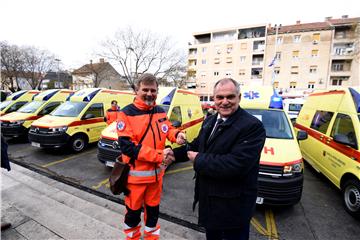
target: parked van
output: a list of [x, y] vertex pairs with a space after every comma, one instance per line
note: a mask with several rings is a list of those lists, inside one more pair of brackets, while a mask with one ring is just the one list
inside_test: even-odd
[[286, 98], [288, 99], [283, 99], [283, 106], [284, 110], [288, 115], [292, 123], [294, 124], [297, 117], [305, 101], [305, 99], [303, 98]]
[[112, 100], [116, 100], [120, 108], [132, 102], [134, 95], [129, 92], [96, 88], [89, 88], [80, 90], [76, 92], [68, 98], [66, 102], [61, 105], [52, 113], [34, 122], [31, 127], [29, 134], [29, 139], [34, 147], [53, 148], [58, 148], [66, 145], [75, 152], [80, 152], [90, 143], [98, 141], [102, 130], [107, 126], [105, 119], [105, 113], [110, 108]]
[[241, 97], [240, 106], [248, 112], [259, 119], [263, 124], [266, 131], [266, 141], [260, 158], [259, 185], [257, 203], [269, 205], [292, 205], [297, 203], [301, 198], [303, 186], [303, 161], [297, 140], [302, 140], [306, 138], [306, 132], [301, 132], [296, 136], [292, 125], [289, 118], [283, 109], [282, 99], [272, 87], [244, 87], [241, 87]]
[[7, 96], [6, 100], [0, 103], [0, 116], [16, 111], [24, 105], [32, 100], [40, 91], [34, 90], [23, 90], [16, 92], [8, 96]]
[[[182, 130], [186, 131], [187, 140], [191, 141], [198, 135], [204, 118], [199, 97], [194, 93], [189, 91], [176, 88], [166, 87], [160, 87], [157, 99], [157, 104], [161, 106], [165, 110], [170, 121], [176, 127]], [[101, 135], [101, 139], [98, 144], [98, 159], [107, 166], [112, 167], [116, 159], [120, 154], [120, 150], [117, 139], [118, 140], [116, 128], [116, 123], [114, 122], [105, 129], [103, 131]], [[176, 143], [172, 144], [167, 141], [167, 144], [172, 146], [174, 148], [179, 146]]]
[[66, 99], [73, 91], [65, 89], [50, 89], [37, 94], [34, 98], [33, 101], [29, 102], [15, 112], [10, 113], [0, 117], [2, 130], [2, 135], [10, 137], [16, 137], [23, 136], [27, 137], [28, 132], [33, 121], [42, 117], [50, 113], [66, 100]]
[[306, 140], [301, 142], [300, 146], [304, 159], [318, 171], [325, 175], [331, 182], [342, 191], [344, 206], [349, 213], [356, 218], [360, 218], [360, 152], [359, 148], [360, 140], [360, 88], [349, 88], [339, 88], [335, 90], [323, 91], [319, 91], [314, 93], [309, 96], [304, 104], [296, 121], [295, 129], [306, 131], [310, 137]]

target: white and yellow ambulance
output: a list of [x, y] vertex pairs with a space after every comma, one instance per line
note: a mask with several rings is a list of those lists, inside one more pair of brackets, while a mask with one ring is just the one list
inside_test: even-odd
[[33, 100], [34, 96], [35, 96], [41, 92], [37, 90], [22, 90], [17, 92], [16, 92], [8, 96], [7, 96], [6, 100], [0, 103], [0, 116], [2, 116], [9, 113], [17, 111], [20, 108], [27, 103]]
[[41, 92], [34, 97], [33, 101], [29, 102], [15, 112], [10, 113], [0, 117], [2, 133], [4, 136], [11, 137], [18, 137], [22, 136], [27, 137], [30, 127], [33, 121], [42, 117], [50, 113], [66, 100], [66, 99], [73, 91], [66, 89], [52, 89]]
[[296, 137], [293, 127], [289, 118], [283, 109], [282, 99], [271, 86], [257, 87], [241, 87], [241, 88], [241, 97], [240, 106], [254, 116], [261, 120], [266, 131], [266, 141], [260, 158], [259, 185], [257, 203], [269, 205], [293, 205], [300, 201], [303, 187], [303, 161], [297, 140], [302, 140], [306, 138], [306, 133], [302, 132]]
[[302, 130], [308, 133], [308, 139], [300, 143], [300, 147], [304, 158], [314, 168], [326, 176], [337, 187], [342, 191], [344, 206], [349, 213], [356, 218], [360, 218], [360, 87], [338, 87], [334, 90], [322, 91], [315, 92], [309, 96], [304, 104], [296, 121], [295, 126], [297, 130]]
[[[170, 121], [176, 127], [186, 132], [187, 139], [191, 141], [198, 135], [204, 118], [200, 100], [198, 95], [190, 91], [172, 87], [160, 87], [157, 99], [157, 104], [161, 106], [165, 110]], [[116, 123], [114, 122], [104, 129], [101, 135], [101, 139], [98, 144], [98, 159], [107, 166], [112, 167], [116, 159], [120, 154], [120, 150], [117, 139], [118, 140], [116, 128]], [[174, 148], [179, 146], [175, 144], [170, 144], [168, 141], [167, 144]]]
[[73, 152], [80, 152], [90, 143], [98, 141], [102, 130], [107, 126], [105, 119], [106, 112], [111, 106], [111, 101], [116, 100], [120, 108], [123, 107], [133, 101], [134, 94], [130, 92], [105, 89], [95, 88], [90, 88], [77, 91], [72, 95], [57, 109], [49, 115], [37, 120], [33, 123], [29, 132], [29, 139], [32, 145], [36, 147], [51, 148], [58, 148], [64, 146], [68, 146]]

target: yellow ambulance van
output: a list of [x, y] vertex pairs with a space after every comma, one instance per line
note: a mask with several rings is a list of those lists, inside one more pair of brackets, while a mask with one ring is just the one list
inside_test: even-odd
[[15, 112], [10, 113], [0, 117], [2, 133], [4, 136], [13, 137], [18, 137], [22, 136], [27, 137], [30, 127], [33, 121], [42, 117], [50, 113], [66, 100], [66, 99], [73, 91], [66, 89], [50, 89], [52, 90], [47, 90], [40, 93], [35, 96], [33, 101], [29, 102]]
[[293, 127], [289, 118], [283, 109], [282, 99], [271, 86], [266, 86], [246, 87], [241, 87], [241, 97], [240, 106], [254, 116], [261, 120], [266, 130], [266, 141], [260, 158], [259, 181], [259, 185], [257, 203], [269, 205], [292, 205], [297, 203], [301, 198], [303, 186], [303, 161], [298, 144], [298, 140], [304, 140], [307, 136], [305, 132], [301, 132], [296, 136]]
[[301, 110], [295, 124], [296, 129], [306, 131], [309, 136], [307, 140], [301, 142], [300, 146], [304, 159], [315, 169], [323, 174], [342, 191], [345, 209], [354, 217], [360, 218], [360, 152], [359, 148], [360, 140], [360, 87], [355, 88], [351, 87], [343, 87], [335, 90], [321, 91], [315, 92], [308, 97]]
[[29, 139], [32, 145], [36, 147], [51, 148], [58, 148], [64, 146], [68, 146], [73, 152], [80, 152], [90, 143], [98, 141], [102, 130], [107, 126], [105, 119], [106, 111], [110, 108], [112, 100], [116, 100], [120, 108], [132, 102], [134, 94], [129, 92], [96, 88], [89, 88], [80, 90], [76, 92], [68, 98], [66, 102], [61, 105], [52, 113], [38, 120], [33, 123], [29, 132]]
[[40, 91], [34, 90], [22, 90], [17, 92], [16, 92], [7, 97], [5, 101], [0, 103], [0, 116], [16, 111], [24, 105], [32, 100]]
[[[187, 139], [190, 141], [194, 139], [198, 134], [204, 117], [199, 96], [190, 91], [172, 87], [160, 87], [157, 99], [157, 104], [161, 106], [167, 113], [167, 116], [174, 126], [186, 132]], [[101, 135], [101, 138], [98, 144], [98, 160], [111, 168], [114, 164], [115, 160], [120, 154], [120, 150], [117, 139], [118, 140], [116, 128], [116, 123], [114, 122], [104, 129]], [[176, 144], [171, 144], [168, 141], [167, 144], [174, 148], [179, 146]]]

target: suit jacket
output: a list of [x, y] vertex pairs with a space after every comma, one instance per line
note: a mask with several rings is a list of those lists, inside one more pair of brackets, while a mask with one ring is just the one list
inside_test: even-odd
[[254, 210], [257, 194], [259, 163], [261, 152], [265, 142], [266, 134], [262, 122], [239, 107], [239, 109], [224, 122], [209, 143], [207, 143], [208, 138], [216, 122], [217, 115], [210, 116], [204, 122], [197, 138], [186, 147], [182, 147], [174, 150], [176, 160], [183, 160], [187, 158], [186, 154], [186, 150], [190, 150], [199, 152], [195, 159], [194, 168], [195, 172], [195, 187], [194, 206], [199, 201], [199, 224], [208, 229], [224, 229], [239, 228], [249, 223]]

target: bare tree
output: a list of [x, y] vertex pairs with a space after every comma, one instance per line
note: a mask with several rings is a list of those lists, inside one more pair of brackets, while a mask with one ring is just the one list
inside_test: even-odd
[[92, 75], [94, 87], [96, 88], [99, 87], [102, 81], [108, 79], [110, 76], [110, 72], [108, 68], [111, 67], [108, 63], [102, 62], [93, 64], [91, 60], [90, 63], [91, 64], [86, 64], [85, 67], [88, 72]]
[[30, 85], [33, 90], [40, 87], [44, 76], [46, 72], [50, 71], [55, 64], [55, 56], [46, 50], [41, 50], [35, 47], [28, 47], [24, 49], [24, 61], [25, 65], [23, 73], [23, 76]]
[[180, 50], [174, 48], [174, 45], [171, 41], [170, 37], [165, 37], [163, 38], [149, 31], [134, 31], [131, 27], [125, 28], [127, 29], [117, 31], [113, 37], [106, 40], [101, 44], [104, 50], [100, 55], [116, 62], [120, 65], [122, 72], [130, 86], [134, 87], [135, 80], [143, 73], [150, 71], [159, 78], [167, 79], [167, 75], [171, 74], [184, 59], [183, 55]]
[[186, 83], [187, 75], [187, 69], [185, 65], [179, 65], [167, 75], [167, 79], [173, 86], [181, 88], [184, 88]]
[[[7, 86], [13, 92], [20, 90], [19, 85], [19, 78], [24, 69], [24, 53], [22, 49], [15, 45], [11, 45], [4, 41], [0, 42], [1, 58], [1, 75], [2, 73], [1, 82], [2, 87]], [[16, 87], [14, 84], [14, 79], [16, 83]]]
[[360, 60], [360, 23], [358, 22], [354, 24], [353, 24], [352, 28], [354, 32], [355, 41], [353, 46], [354, 48], [354, 57], [355, 61], [359, 62]]

